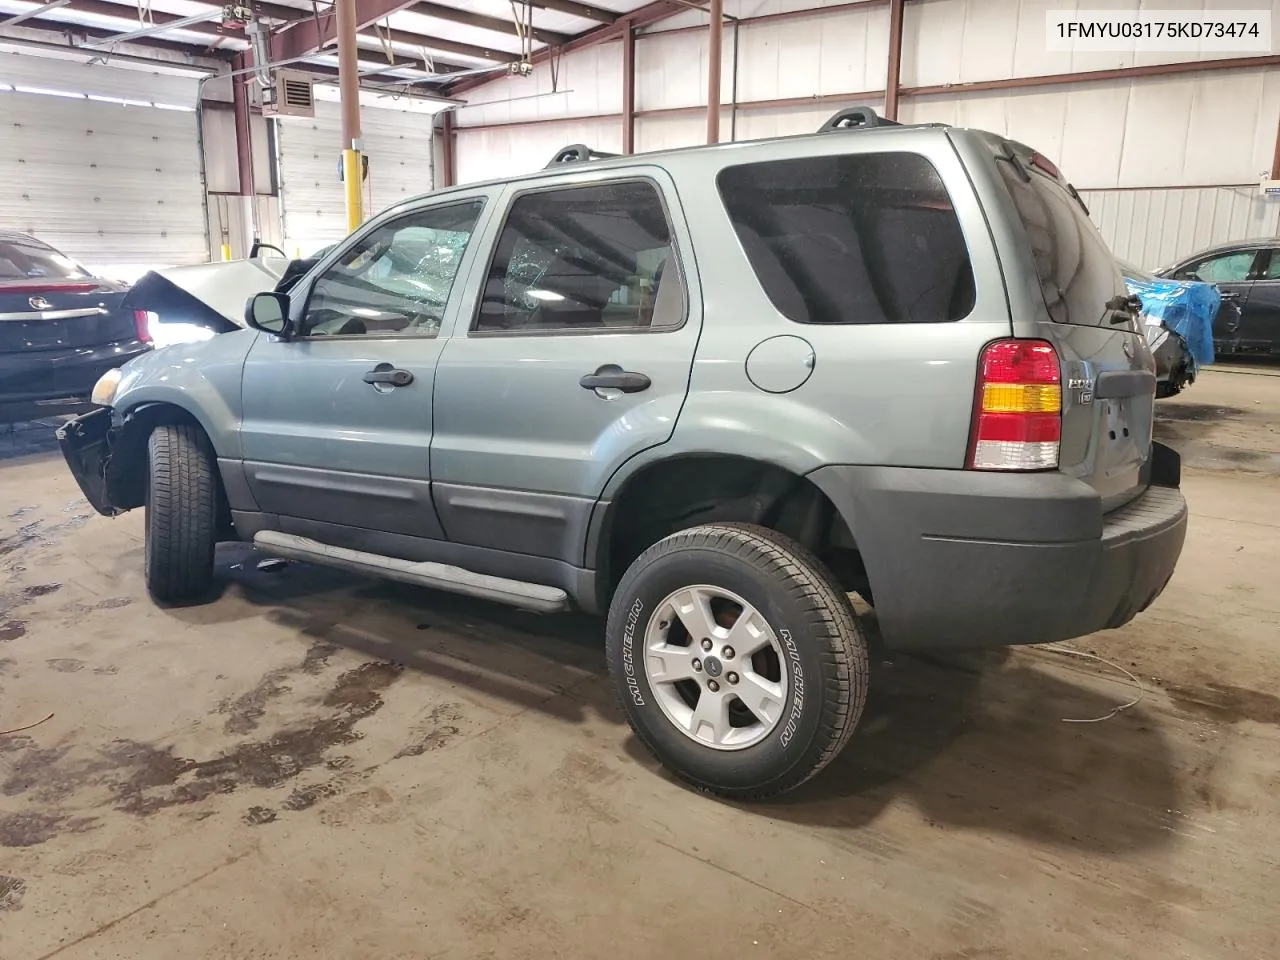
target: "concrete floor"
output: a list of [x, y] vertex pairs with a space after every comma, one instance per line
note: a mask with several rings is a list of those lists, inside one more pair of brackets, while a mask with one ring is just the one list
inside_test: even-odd
[[1063, 721], [1101, 717], [1131, 697], [1129, 681], [1110, 666], [1033, 648], [973, 657], [905, 658], [877, 666], [870, 707], [849, 749], [819, 779], [780, 803], [741, 808], [692, 794], [669, 780], [644, 754], [610, 702], [596, 621], [538, 617], [296, 565], [269, 573], [242, 547], [220, 552], [226, 593], [209, 607], [160, 611], [143, 594], [140, 514], [110, 521], [89, 513], [42, 427], [0, 433], [0, 731], [54, 716], [26, 732], [0, 737], [0, 958], [237, 958], [861, 957], [865, 958], [1274, 957], [1280, 954], [1280, 766], [1280, 589], [1280, 378], [1259, 367], [1206, 374], [1181, 399], [1163, 403], [1159, 432], [1187, 451], [1184, 485], [1193, 518], [1179, 573], [1159, 603], [1127, 629], [1074, 642], [1137, 673], [1145, 691], [1140, 705], [1096, 724]]

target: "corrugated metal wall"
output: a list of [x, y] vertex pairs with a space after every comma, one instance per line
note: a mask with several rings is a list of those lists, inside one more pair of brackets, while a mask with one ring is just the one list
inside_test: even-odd
[[[347, 236], [344, 188], [338, 177], [341, 139], [339, 105], [323, 100], [317, 102], [315, 119], [282, 119], [277, 128], [285, 250], [292, 254], [297, 250], [305, 255]], [[371, 215], [401, 200], [431, 191], [431, 115], [388, 109], [366, 108], [360, 113], [365, 152], [369, 158], [369, 175], [365, 185], [367, 212]]]
[[[0, 82], [15, 88], [0, 90], [0, 202], [0, 224], [35, 235], [95, 269], [115, 275], [131, 274], [130, 265], [171, 265], [203, 261], [208, 255], [194, 108], [197, 81], [195, 77], [0, 52]], [[161, 110], [152, 103], [184, 108]]]
[[1117, 256], [1129, 262], [1151, 269], [1166, 265], [1202, 247], [1231, 240], [1280, 235], [1280, 202], [1262, 199], [1256, 185], [1234, 187], [1204, 187], [1177, 189], [1082, 191], [1082, 196], [1090, 210], [1093, 219]]
[[[1256, 188], [1229, 186], [1256, 182], [1270, 168], [1280, 110], [1280, 70], [1247, 68], [1207, 73], [1087, 82], [1012, 90], [904, 96], [899, 117], [906, 122], [936, 121], [987, 128], [1032, 144], [1056, 160], [1083, 191], [1108, 191], [1093, 202], [1096, 219], [1119, 253], [1151, 265], [1215, 241], [1275, 232], [1279, 206], [1251, 198]], [[740, 140], [813, 131], [842, 103], [865, 102], [878, 107], [887, 67], [888, 5], [850, 7], [839, 0], [726, 0], [726, 13], [743, 18], [812, 9], [812, 13], [792, 19], [745, 23], [738, 28], [736, 138]], [[621, 55], [619, 43], [608, 43], [562, 57], [555, 94], [548, 65], [540, 64], [531, 79], [503, 78], [470, 93], [474, 106], [458, 110], [458, 174], [463, 183], [540, 168], [558, 147], [578, 141], [612, 151], [620, 147]], [[1046, 50], [1045, 12], [1062, 6], [1057, 0], [916, 0], [905, 7], [902, 85], [909, 88], [1203, 59], [1222, 59], [1226, 54], [1057, 53]], [[637, 150], [646, 151], [703, 143], [707, 60], [706, 13], [692, 10], [660, 23], [637, 40]], [[1280, 0], [1204, 0], [1194, 3], [1142, 0], [1128, 6], [1199, 9], [1270, 8], [1280, 25]], [[726, 27], [721, 99], [730, 103], [734, 79], [733, 30]], [[751, 105], [778, 99], [798, 101], [785, 106]], [[732, 123], [726, 110], [721, 135], [728, 140]]]

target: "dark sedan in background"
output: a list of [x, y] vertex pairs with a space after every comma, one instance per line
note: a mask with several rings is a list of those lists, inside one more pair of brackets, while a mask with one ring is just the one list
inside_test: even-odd
[[1221, 354], [1240, 352], [1280, 353], [1280, 237], [1225, 244], [1201, 251], [1173, 265], [1156, 271], [1156, 276], [1178, 280], [1201, 280], [1215, 284], [1224, 295], [1231, 295], [1239, 312], [1223, 311], [1214, 327], [1215, 351]]
[[93, 385], [104, 372], [151, 348], [147, 313], [123, 307], [127, 286], [93, 276], [68, 256], [25, 234], [0, 231], [0, 424], [87, 410]]

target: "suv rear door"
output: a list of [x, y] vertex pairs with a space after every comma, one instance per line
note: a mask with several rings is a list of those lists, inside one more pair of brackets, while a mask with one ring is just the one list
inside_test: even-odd
[[[1024, 145], [991, 136], [984, 138], [1023, 236], [1021, 264], [1009, 263], [1017, 270], [1028, 270], [1039, 288], [1027, 298], [1028, 286], [1010, 284], [1015, 336], [1048, 340], [1055, 346], [1062, 364], [1063, 386], [1062, 437], [1058, 469], [1093, 486], [1102, 499], [1104, 512], [1117, 508], [1143, 491], [1147, 484], [1145, 468], [1150, 458], [1155, 385], [1154, 364], [1138, 324], [1136, 311], [1125, 304], [1130, 296], [1114, 259], [1076, 193], [1048, 159]], [[1019, 259], [1006, 252], [1004, 260]]]
[[449, 540], [580, 565], [590, 513], [612, 473], [627, 459], [670, 438], [687, 392], [701, 312], [687, 231], [670, 178], [656, 167], [553, 176], [509, 187], [491, 255], [469, 279], [467, 301], [477, 303], [473, 314], [460, 316], [455, 333], [444, 346], [436, 377], [434, 433], [431, 450], [432, 494]]

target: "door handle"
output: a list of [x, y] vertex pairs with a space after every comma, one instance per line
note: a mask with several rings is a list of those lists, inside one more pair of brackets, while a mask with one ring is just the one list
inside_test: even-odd
[[414, 375], [409, 371], [395, 368], [389, 363], [379, 363], [374, 369], [367, 372], [363, 375], [364, 382], [375, 385], [384, 384], [396, 387], [406, 386], [414, 382]]
[[650, 387], [651, 381], [649, 377], [641, 373], [627, 371], [614, 364], [600, 366], [593, 374], [584, 375], [579, 381], [582, 388], [592, 390], [615, 389], [625, 393], [634, 393], [644, 391]]

